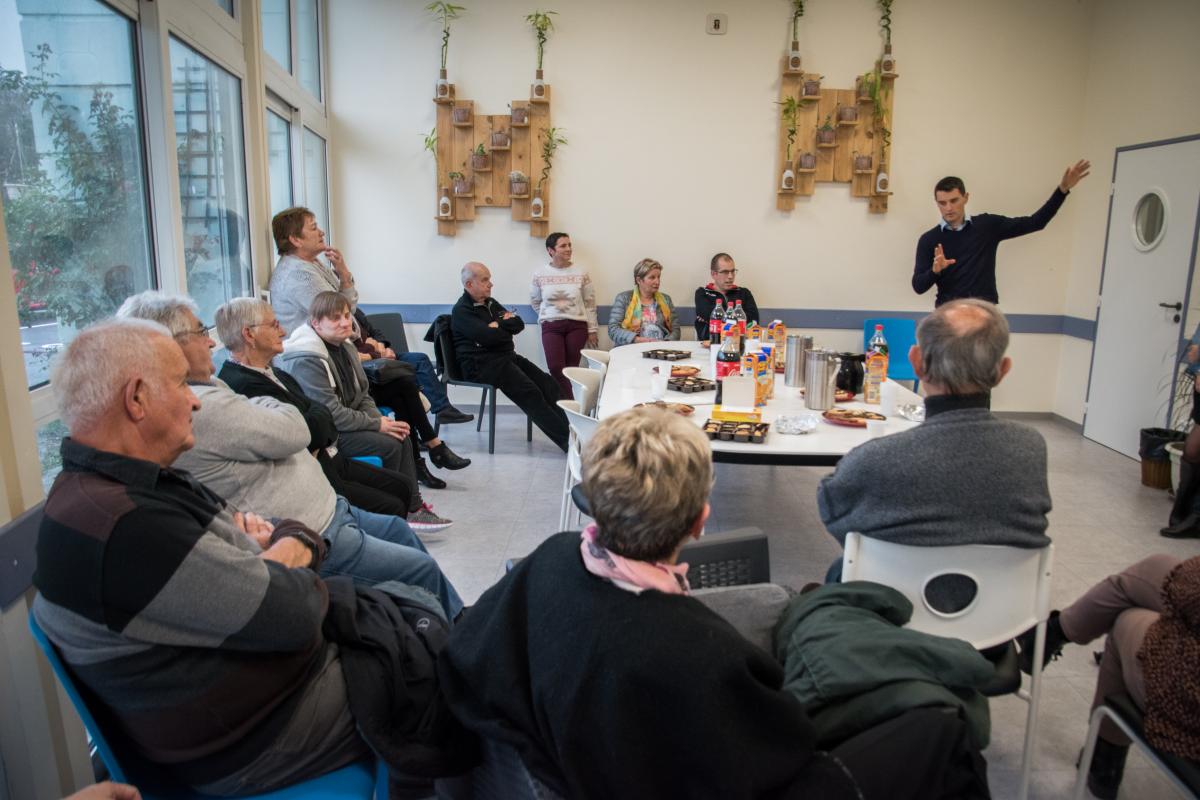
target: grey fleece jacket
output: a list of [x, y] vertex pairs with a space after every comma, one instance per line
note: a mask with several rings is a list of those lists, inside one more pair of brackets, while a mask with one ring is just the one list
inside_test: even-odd
[[235, 392], [219, 379], [213, 378], [210, 383], [193, 383], [191, 387], [201, 402], [201, 409], [193, 414], [195, 446], [181, 455], [172, 466], [189, 471], [201, 482], [234, 505], [233, 510], [250, 511], [266, 517], [295, 519], [317, 532], [324, 532], [332, 521], [337, 497], [316, 458], [307, 451], [310, 433], [298, 408], [269, 397], [248, 398]]
[[325, 405], [331, 411], [338, 432], [379, 431], [381, 414], [369, 393], [369, 383], [353, 345], [346, 341], [342, 346], [354, 364], [355, 383], [352, 387], [340, 384], [338, 371], [334, 366], [325, 343], [307, 322], [291, 333], [284, 342], [284, 352], [277, 358], [281, 367], [294, 377], [309, 398]]
[[1047, 480], [1047, 457], [1044, 439], [1035, 430], [1014, 422], [997, 419], [986, 408], [964, 408], [935, 414], [917, 428], [869, 441], [850, 451], [840, 462], [835, 472], [820, 481], [817, 496], [819, 513], [829, 532], [843, 545], [847, 532], [858, 532], [874, 538], [907, 545], [930, 546], [985, 544], [1038, 548], [1051, 542], [1045, 534], [1051, 503]]

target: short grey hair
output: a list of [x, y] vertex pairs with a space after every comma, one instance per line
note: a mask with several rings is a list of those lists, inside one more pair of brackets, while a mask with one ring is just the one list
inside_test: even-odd
[[597, 542], [621, 556], [643, 561], [659, 561], [671, 556], [684, 540], [706, 504], [713, 480], [712, 453], [708, 440], [696, 425], [672, 412], [650, 407], [632, 410], [612, 416], [600, 424], [585, 447], [582, 460], [582, 489], [588, 500], [598, 527]]
[[175, 295], [153, 290], [148, 290], [127, 298], [117, 311], [116, 316], [120, 318], [134, 318], [154, 321], [166, 327], [174, 337], [192, 332], [185, 312], [189, 311], [198, 318], [199, 313], [197, 305], [192, 299], [182, 295]]
[[477, 277], [476, 264], [479, 262], [467, 262], [462, 268], [460, 274], [461, 283], [465, 287], [467, 283]]
[[232, 299], [217, 309], [214, 323], [218, 337], [224, 347], [232, 353], [241, 353], [246, 344], [242, 336], [242, 331], [245, 327], [262, 324], [272, 307], [265, 301], [251, 297], [239, 297]]
[[158, 375], [162, 367], [156, 339], [161, 338], [174, 342], [170, 331], [159, 323], [143, 319], [125, 318], [104, 321], [91, 326], [78, 334], [55, 360], [51, 370], [50, 383], [57, 400], [61, 418], [73, 435], [92, 429], [101, 422], [114, 404], [120, 402], [123, 389], [130, 380], [138, 376]]
[[960, 395], [987, 392], [997, 384], [1001, 377], [1001, 365], [1009, 343], [1010, 331], [1005, 315], [992, 303], [977, 299], [960, 299], [941, 305], [919, 323], [917, 330], [917, 342], [921, 349], [924, 380], [942, 387], [951, 394]]

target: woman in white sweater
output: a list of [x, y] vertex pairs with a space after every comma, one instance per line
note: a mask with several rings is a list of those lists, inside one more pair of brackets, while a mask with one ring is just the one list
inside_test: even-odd
[[535, 269], [531, 283], [530, 302], [540, 324], [542, 341], [548, 370], [559, 386], [562, 399], [572, 398], [571, 384], [562, 374], [563, 367], [580, 365], [581, 349], [597, 346], [597, 312], [594, 288], [586, 269], [572, 264], [572, 246], [570, 238], [566, 233], [554, 232], [546, 240], [546, 248], [550, 259], [548, 263]]

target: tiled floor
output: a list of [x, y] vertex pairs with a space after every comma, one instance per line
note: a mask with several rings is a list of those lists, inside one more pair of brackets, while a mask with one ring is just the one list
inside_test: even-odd
[[[557, 529], [565, 458], [536, 430], [532, 444], [524, 440], [524, 416], [503, 412], [498, 416], [497, 453], [488, 456], [486, 432], [476, 433], [472, 424], [443, 428], [444, 437], [459, 454], [474, 459], [469, 469], [446, 474], [449, 489], [426, 493], [439, 512], [455, 520], [445, 540], [429, 546], [468, 604], [500, 577], [506, 558], [524, 555]], [[1052, 510], [1049, 533], [1056, 545], [1053, 606], [1064, 606], [1101, 578], [1151, 553], [1164, 552], [1186, 557], [1200, 553], [1200, 540], [1169, 540], [1157, 535], [1170, 509], [1166, 493], [1141, 486], [1139, 464], [1083, 438], [1068, 426], [1047, 419], [1030, 422], [1045, 436], [1049, 449]], [[754, 525], [770, 535], [773, 580], [796, 587], [820, 579], [841, 548], [824, 531], [816, 511], [815, 486], [827, 469], [756, 467], [720, 465], [712, 501], [713, 513], [707, 533]], [[1068, 646], [1062, 658], [1048, 668], [1044, 685], [1031, 798], [1068, 798], [1075, 776], [1074, 763], [1083, 743], [1096, 670], [1091, 654], [1094, 647]], [[1012, 697], [992, 701], [992, 742], [986, 753], [994, 798], [1016, 798], [1026, 709], [1024, 702]], [[1136, 753], [1132, 753], [1120, 797], [1145, 799], [1177, 797], [1170, 785]]]

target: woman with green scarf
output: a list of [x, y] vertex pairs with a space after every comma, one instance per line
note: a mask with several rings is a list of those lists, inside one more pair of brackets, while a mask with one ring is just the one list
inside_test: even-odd
[[638, 262], [634, 269], [635, 289], [619, 293], [614, 300], [610, 312], [608, 334], [614, 346], [636, 343], [680, 339], [681, 331], [676, 319], [675, 308], [670, 297], [659, 291], [663, 267], [659, 262], [647, 258]]

